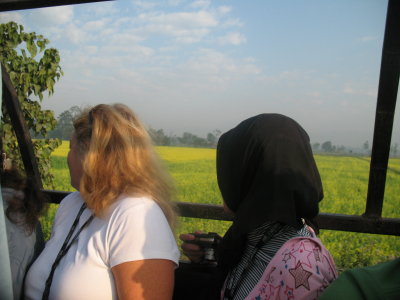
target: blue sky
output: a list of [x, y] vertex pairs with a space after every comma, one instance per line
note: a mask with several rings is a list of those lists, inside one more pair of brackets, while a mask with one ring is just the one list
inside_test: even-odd
[[[223, 131], [228, 130], [247, 117], [266, 112], [282, 113], [294, 118], [308, 131], [312, 142], [332, 141], [336, 145], [359, 147], [368, 139], [372, 144], [373, 128], [387, 1], [377, 0], [302, 0], [245, 0], [187, 1], [183, 0], [155, 1], [120, 0], [111, 2], [0, 13], [0, 22], [13, 20], [24, 25], [26, 30], [42, 34], [51, 40], [51, 46], [60, 50], [61, 64], [65, 74], [55, 86], [55, 95], [44, 100], [44, 106], [55, 111], [56, 115], [74, 105], [83, 106], [105, 103], [121, 102], [130, 106], [147, 125], [157, 129], [163, 128], [166, 133], [179, 135], [186, 131], [203, 136], [216, 129]], [[400, 141], [397, 115], [392, 143]]]

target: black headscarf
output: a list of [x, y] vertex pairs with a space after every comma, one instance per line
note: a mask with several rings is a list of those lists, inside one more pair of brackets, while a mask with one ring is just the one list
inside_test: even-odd
[[230, 210], [235, 213], [233, 223], [223, 238], [218, 253], [218, 259], [220, 266], [227, 268], [233, 267], [239, 260], [244, 249], [247, 234], [268, 221], [274, 221], [300, 228], [302, 224], [301, 219], [313, 219], [318, 213], [318, 203], [323, 199], [323, 193], [321, 179], [314, 160], [307, 133], [297, 122], [283, 115], [277, 114], [260, 114], [242, 122], [236, 127], [223, 134], [219, 140], [217, 150], [217, 177], [220, 190], [224, 201]]

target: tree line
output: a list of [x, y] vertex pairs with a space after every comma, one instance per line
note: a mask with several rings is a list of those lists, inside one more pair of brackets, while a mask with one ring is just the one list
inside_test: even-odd
[[[365, 155], [370, 156], [372, 151], [370, 147], [369, 141], [365, 141], [360, 147], [356, 148], [352, 148], [346, 147], [342, 145], [335, 145], [330, 141], [326, 141], [322, 143], [315, 142], [311, 144], [312, 149], [314, 153], [329, 153], [343, 155]], [[394, 143], [390, 148], [390, 156], [395, 157], [399, 156], [399, 147], [398, 143]]]
[[[180, 136], [165, 133], [163, 129], [156, 129], [149, 127], [148, 132], [154, 144], [161, 146], [184, 146], [188, 147], [211, 148], [215, 148], [217, 144], [221, 131], [217, 129], [212, 132], [209, 132], [205, 138], [196, 135], [188, 132], [185, 132]], [[49, 137], [64, 140], [69, 140], [73, 131], [73, 120], [81, 113], [81, 108], [77, 106], [72, 106], [71, 108], [62, 112], [58, 117], [56, 128], [49, 133]]]
[[[155, 145], [162, 146], [179, 146], [205, 148], [216, 148], [218, 140], [221, 134], [221, 131], [217, 129], [212, 132], [209, 132], [206, 137], [200, 137], [194, 134], [185, 131], [181, 136], [170, 134], [166, 134], [163, 129], [155, 129], [150, 127], [148, 131]], [[328, 153], [340, 155], [370, 155], [371, 151], [369, 141], [365, 141], [359, 148], [351, 148], [340, 145], [335, 145], [329, 140], [322, 143], [316, 142], [311, 143], [311, 146], [314, 153]], [[64, 140], [69, 140], [73, 130], [73, 121], [77, 115], [81, 113], [81, 108], [77, 106], [73, 106], [68, 110], [66, 110], [59, 115], [57, 119], [57, 124], [55, 129], [49, 132], [49, 137]], [[399, 154], [397, 142], [391, 147], [390, 152], [391, 156], [396, 156]]]

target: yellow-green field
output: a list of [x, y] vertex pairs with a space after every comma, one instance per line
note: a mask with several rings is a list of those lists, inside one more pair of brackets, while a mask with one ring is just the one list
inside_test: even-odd
[[[317, 155], [315, 157], [323, 182], [325, 197], [320, 206], [320, 212], [360, 215], [364, 212], [368, 181], [369, 167], [369, 158], [327, 156]], [[176, 183], [177, 191], [177, 201], [200, 203], [221, 204], [221, 198], [216, 181], [215, 164], [215, 149], [182, 148], [178, 147], [157, 147], [157, 151], [165, 163]], [[322, 230], [320, 237], [335, 259], [337, 266], [341, 270], [357, 266], [370, 265], [400, 256], [400, 237]], [[400, 218], [400, 159], [390, 159], [383, 212], [383, 217]], [[56, 190], [72, 191], [66, 161], [69, 146], [69, 142], [64, 142], [53, 154], [53, 172], [56, 178]], [[222, 235], [231, 223], [226, 222], [196, 219], [180, 218], [180, 223], [176, 233], [191, 232], [197, 229], [217, 232]], [[43, 218], [42, 222], [46, 235], [49, 231], [56, 207], [53, 205], [49, 210], [47, 217]]]

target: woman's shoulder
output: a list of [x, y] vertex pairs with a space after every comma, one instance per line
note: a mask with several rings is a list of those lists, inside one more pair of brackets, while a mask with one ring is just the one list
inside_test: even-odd
[[117, 199], [111, 206], [111, 210], [114, 212], [122, 212], [138, 210], [155, 210], [160, 209], [158, 205], [154, 200], [149, 197], [145, 196], [136, 196], [122, 195], [117, 198]]
[[76, 191], [68, 194], [67, 196], [62, 199], [60, 203], [58, 208], [59, 210], [61, 209], [68, 208], [72, 206], [80, 205], [83, 203], [83, 199], [78, 191]]
[[62, 199], [57, 209], [54, 222], [53, 227], [55, 227], [64, 219], [70, 219], [70, 215], [75, 214], [76, 214], [76, 212], [82, 204], [83, 200], [79, 192], [72, 192]]
[[148, 217], [154, 216], [155, 217], [159, 217], [164, 215], [161, 209], [158, 204], [154, 200], [149, 197], [145, 196], [137, 196], [121, 195], [110, 207], [108, 213], [110, 218], [119, 218], [136, 216], [141, 215]]

